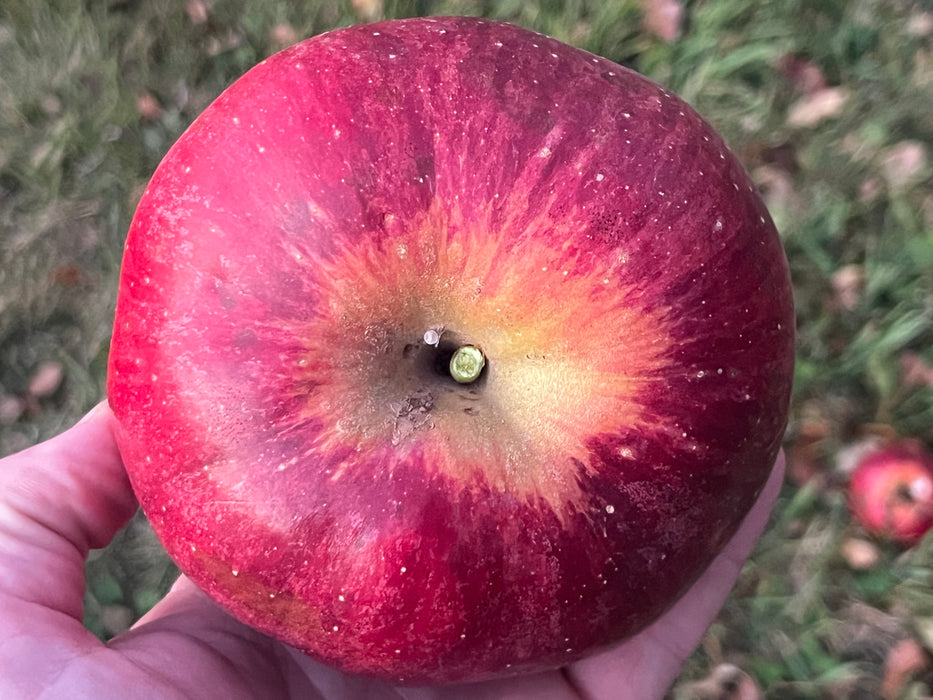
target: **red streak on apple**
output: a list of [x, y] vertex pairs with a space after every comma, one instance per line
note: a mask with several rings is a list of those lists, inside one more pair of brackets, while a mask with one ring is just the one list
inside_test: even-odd
[[[221, 95], [175, 144], [152, 178], [128, 234], [107, 385], [119, 426], [119, 444], [142, 507], [180, 568], [235, 616], [341, 669], [408, 683], [456, 681], [553, 668], [639, 631], [675, 602], [732, 535], [766, 480], [785, 428], [793, 364], [793, 306], [786, 261], [774, 226], [745, 172], [714, 131], [686, 104], [646, 79], [601, 58], [516, 27], [481, 20], [448, 18], [398, 21], [334, 31], [296, 45], [261, 63]], [[463, 343], [482, 349], [487, 365], [474, 383], [459, 384], [439, 369]]]
[[870, 534], [909, 546], [918, 543], [933, 525], [933, 457], [918, 445], [911, 442], [901, 442], [871, 450], [860, 459], [851, 477], [849, 486], [850, 506], [854, 516]]

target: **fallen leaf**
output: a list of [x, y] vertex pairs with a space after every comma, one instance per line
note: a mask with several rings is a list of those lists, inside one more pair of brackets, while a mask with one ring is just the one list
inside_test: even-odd
[[857, 307], [862, 296], [865, 284], [865, 272], [861, 265], [852, 264], [843, 266], [834, 272], [831, 279], [831, 284], [834, 294], [833, 302], [836, 307], [850, 312]]
[[843, 479], [847, 481], [865, 454], [876, 449], [883, 444], [884, 439], [871, 434], [870, 436], [853, 443], [847, 445], [838, 450], [835, 457], [835, 472]]
[[917, 641], [910, 637], [899, 642], [889, 651], [885, 660], [881, 690], [882, 697], [886, 700], [897, 700], [907, 684], [916, 674], [930, 667], [930, 660], [926, 652]]
[[61, 363], [52, 360], [41, 363], [34, 373], [29, 383], [28, 392], [32, 397], [39, 398], [44, 398], [50, 396], [55, 393], [61, 384], [63, 379], [64, 373]]
[[134, 613], [126, 605], [103, 605], [100, 612], [101, 624], [110, 635], [115, 636], [128, 630], [132, 625], [134, 621]]
[[928, 156], [925, 146], [918, 141], [905, 140], [889, 148], [882, 154], [881, 167], [882, 173], [889, 186], [893, 189], [900, 190], [918, 181], [924, 177], [928, 164]]
[[143, 92], [138, 95], [136, 101], [137, 112], [145, 119], [149, 121], [156, 121], [162, 116], [163, 110], [157, 98], [148, 92]]
[[778, 61], [778, 68], [787, 80], [799, 91], [806, 94], [811, 94], [819, 91], [827, 87], [826, 79], [821, 69], [810, 59], [797, 55], [787, 54]]
[[841, 554], [846, 563], [852, 570], [863, 571], [871, 569], [879, 562], [881, 554], [879, 549], [874, 543], [860, 538], [853, 537], [845, 540], [840, 547]]
[[792, 177], [786, 169], [769, 165], [763, 165], [752, 171], [752, 177], [767, 205], [771, 212], [793, 210], [798, 210], [802, 205], [800, 197], [794, 187]]
[[370, 22], [379, 19], [383, 16], [384, 7], [383, 0], [352, 0], [352, 5], [355, 13], [358, 19], [365, 22]]
[[297, 33], [290, 23], [283, 22], [276, 25], [269, 31], [270, 39], [275, 46], [279, 48], [285, 48], [297, 42], [298, 38]]
[[204, 0], [187, 0], [185, 7], [186, 12], [191, 22], [196, 25], [204, 24], [208, 18], [208, 8]]
[[812, 127], [827, 119], [837, 115], [850, 97], [850, 92], [846, 87], [839, 86], [820, 89], [798, 100], [790, 109], [787, 120], [789, 126], [797, 128]]
[[883, 185], [880, 178], [876, 177], [868, 177], [860, 183], [858, 200], [862, 203], [869, 203], [879, 196], [883, 190]]
[[900, 358], [900, 364], [902, 375], [902, 380], [905, 386], [929, 386], [933, 387], [933, 366], [920, 355], [913, 352], [904, 352]]
[[53, 279], [56, 285], [67, 288], [72, 288], [80, 286], [85, 278], [84, 271], [78, 266], [71, 264], [64, 264], [56, 267], [52, 272]]
[[933, 34], [933, 14], [923, 11], [919, 11], [911, 14], [907, 22], [906, 31], [908, 35], [918, 37], [925, 37]]
[[680, 0], [642, 0], [643, 18], [643, 27], [645, 31], [669, 43], [675, 41], [682, 33], [684, 13], [684, 8]]
[[826, 471], [823, 463], [820, 445], [820, 440], [812, 440], [801, 434], [787, 449], [787, 475], [791, 482], [799, 486], [811, 484], [821, 487], [825, 485], [826, 479]]
[[25, 402], [19, 397], [8, 395], [4, 395], [0, 397], [0, 424], [7, 425], [14, 423], [22, 416], [26, 409]]
[[763, 700], [764, 696], [760, 688], [752, 677], [740, 668], [732, 664], [724, 663], [715, 667], [707, 677], [699, 681], [687, 684], [678, 689], [677, 697], [686, 700]]

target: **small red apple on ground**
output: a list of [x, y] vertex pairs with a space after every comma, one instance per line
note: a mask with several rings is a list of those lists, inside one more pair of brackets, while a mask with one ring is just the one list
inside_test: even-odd
[[873, 535], [907, 545], [916, 544], [933, 525], [933, 457], [917, 444], [904, 442], [870, 450], [860, 458], [850, 478], [849, 495], [852, 512], [865, 529]]
[[673, 604], [731, 537], [766, 480], [785, 428], [793, 363], [793, 308], [787, 265], [776, 231], [749, 178], [721, 139], [689, 106], [645, 78], [596, 56], [513, 26], [469, 18], [401, 20], [335, 31], [296, 45], [263, 62], [226, 91], [177, 142], [153, 176], [128, 233], [107, 384], [122, 453], [143, 509], [180, 568], [236, 617], [344, 670], [410, 683], [458, 681], [556, 667], [638, 632]]

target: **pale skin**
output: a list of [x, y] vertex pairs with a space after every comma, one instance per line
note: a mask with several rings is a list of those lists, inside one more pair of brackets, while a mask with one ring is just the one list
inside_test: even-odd
[[661, 698], [717, 613], [765, 526], [783, 477], [783, 458], [779, 459], [762, 494], [735, 537], [690, 590], [665, 616], [638, 636], [584, 660], [552, 672], [450, 688], [400, 688], [336, 672], [232, 619], [182, 576], [166, 597], [129, 631], [104, 644], [82, 627], [85, 560], [90, 549], [105, 546], [138, 508], [112, 435], [113, 416], [103, 403], [71, 429], [53, 439], [0, 461], [0, 698], [159, 700], [331, 698], [427, 700], [431, 698], [560, 699]]

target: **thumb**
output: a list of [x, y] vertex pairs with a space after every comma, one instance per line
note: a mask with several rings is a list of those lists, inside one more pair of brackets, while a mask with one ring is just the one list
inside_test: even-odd
[[77, 620], [81, 620], [84, 589], [84, 563], [89, 549], [105, 546], [136, 510], [136, 503], [111, 431], [113, 416], [106, 404], [101, 403], [76, 425], [61, 435], [0, 461], [0, 572], [0, 593], [64, 612]]

